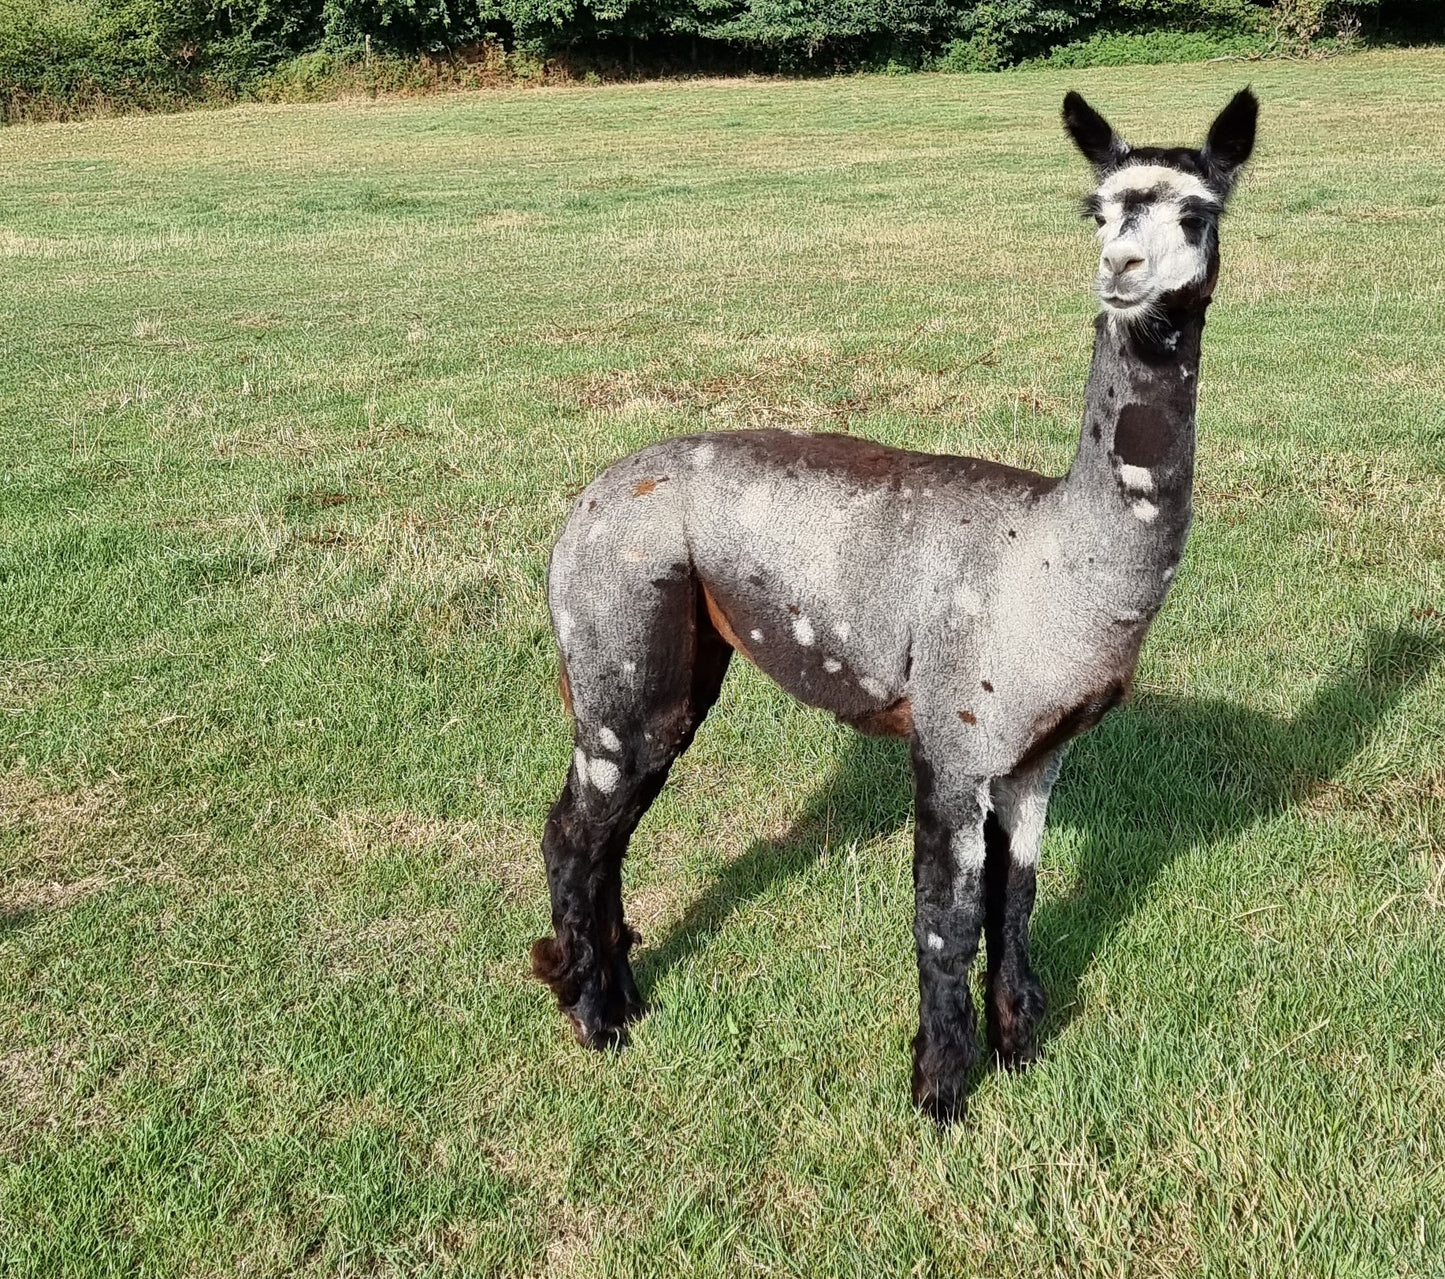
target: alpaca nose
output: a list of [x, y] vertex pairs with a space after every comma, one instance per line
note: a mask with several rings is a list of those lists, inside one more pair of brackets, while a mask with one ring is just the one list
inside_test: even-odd
[[1140, 249], [1137, 245], [1127, 242], [1117, 242], [1106, 246], [1101, 255], [1101, 264], [1105, 271], [1115, 276], [1121, 276], [1144, 265], [1144, 258]]

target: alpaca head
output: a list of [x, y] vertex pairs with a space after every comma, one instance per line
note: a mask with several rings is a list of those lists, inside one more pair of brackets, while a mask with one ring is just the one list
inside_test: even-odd
[[1130, 147], [1080, 95], [1071, 91], [1064, 99], [1062, 120], [1077, 146], [1093, 166], [1099, 185], [1084, 203], [1085, 214], [1095, 220], [1102, 249], [1095, 286], [1106, 311], [1127, 322], [1145, 321], [1175, 299], [1209, 300], [1219, 271], [1218, 220], [1240, 171], [1253, 150], [1259, 102], [1247, 88], [1236, 94], [1213, 122], [1203, 148]]

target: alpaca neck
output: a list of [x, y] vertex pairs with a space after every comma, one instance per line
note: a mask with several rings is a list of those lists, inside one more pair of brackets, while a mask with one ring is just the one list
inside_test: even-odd
[[1074, 499], [1112, 513], [1121, 509], [1133, 518], [1106, 518], [1106, 526], [1121, 530], [1120, 536], [1158, 547], [1161, 555], [1177, 560], [1190, 519], [1195, 445], [1195, 412], [1204, 304], [1169, 308], [1147, 332], [1122, 324], [1101, 313], [1096, 320], [1096, 338], [1086, 390], [1084, 420], [1079, 448], [1064, 485]]

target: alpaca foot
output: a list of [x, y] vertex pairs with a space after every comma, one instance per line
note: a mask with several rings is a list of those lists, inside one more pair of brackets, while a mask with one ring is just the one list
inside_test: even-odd
[[999, 978], [990, 984], [985, 1003], [989, 1044], [1000, 1066], [1005, 1069], [1020, 1069], [1032, 1063], [1037, 1057], [1036, 1031], [1045, 1009], [1045, 996], [1042, 986], [1031, 973], [1021, 979], [1007, 984]]
[[532, 946], [531, 958], [534, 975], [552, 989], [579, 1045], [596, 1050], [614, 1050], [627, 1046], [626, 1023], [642, 1016], [645, 1008], [636, 987], [624, 947], [615, 947], [604, 968], [598, 966], [589, 947], [570, 946], [560, 938], [540, 938]]
[[915, 1041], [912, 1081], [912, 1096], [915, 1106], [942, 1127], [947, 1127], [965, 1118], [967, 1099], [967, 1081], [970, 1064], [962, 1054], [950, 1054], [951, 1061], [943, 1061], [943, 1055], [919, 1046]]

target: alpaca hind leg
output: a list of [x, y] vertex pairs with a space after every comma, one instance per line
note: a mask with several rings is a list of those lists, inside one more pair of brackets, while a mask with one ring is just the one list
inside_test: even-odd
[[[637, 936], [625, 920], [621, 888], [621, 865], [635, 827], [663, 787], [671, 765], [687, 747], [719, 693], [731, 653], [704, 617], [689, 609], [668, 630], [677, 661], [667, 664], [653, 663], [642, 683], [588, 677], [575, 657], [569, 676], [576, 718], [574, 755], [564, 790], [548, 817], [543, 842], [551, 899], [554, 937], [537, 940], [531, 956], [535, 974], [552, 988], [580, 1043], [592, 1047], [620, 1046], [625, 1040], [625, 1024], [644, 1011], [627, 956]], [[689, 642], [677, 648], [679, 634]]]
[[1030, 967], [1028, 955], [1030, 919], [1035, 900], [1037, 864], [1050, 792], [1059, 770], [1063, 752], [1059, 750], [1021, 771], [996, 779], [993, 788], [994, 809], [986, 826], [985, 919], [988, 959], [985, 1006], [990, 1045], [1002, 1066], [1015, 1067], [1031, 1062], [1037, 1053], [1036, 1032], [1045, 1010], [1045, 991]]
[[975, 1017], [969, 986], [969, 970], [978, 948], [983, 912], [984, 826], [988, 802], [988, 778], [937, 770], [915, 741], [916, 808], [914, 866], [915, 898], [915, 936], [920, 988], [920, 1020], [914, 1041], [912, 1092], [915, 1103], [943, 1125], [961, 1117], [965, 1106], [967, 1078], [976, 1058]]

